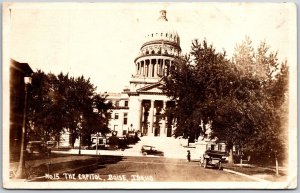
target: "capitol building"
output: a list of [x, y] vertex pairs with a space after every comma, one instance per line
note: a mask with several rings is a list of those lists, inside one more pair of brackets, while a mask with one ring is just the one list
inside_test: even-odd
[[170, 108], [174, 107], [175, 103], [168, 98], [163, 92], [161, 88], [161, 80], [163, 76], [168, 75], [169, 69], [174, 67], [174, 64], [181, 53], [180, 42], [180, 38], [178, 34], [170, 25], [167, 18], [167, 14], [165, 10], [161, 10], [155, 26], [145, 35], [145, 39], [140, 48], [139, 53], [135, 59], [134, 58], [135, 69], [129, 83], [129, 87], [127, 87], [120, 93], [107, 93], [107, 99], [112, 102], [114, 106], [111, 119], [109, 123], [109, 128], [120, 136], [126, 135], [127, 133], [139, 131], [143, 136], [152, 136], [171, 137], [175, 128], [174, 125], [174, 120], [172, 115], [165, 116], [164, 113]]

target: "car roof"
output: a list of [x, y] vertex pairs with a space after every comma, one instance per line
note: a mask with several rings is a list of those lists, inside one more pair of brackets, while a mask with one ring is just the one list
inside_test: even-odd
[[155, 147], [153, 146], [147, 145], [143, 145], [143, 147]]

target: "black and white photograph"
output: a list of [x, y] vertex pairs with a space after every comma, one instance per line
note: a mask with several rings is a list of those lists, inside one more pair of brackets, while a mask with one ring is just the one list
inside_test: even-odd
[[98, 2], [28, 3], [3, 3], [3, 60], [2, 65], [3, 99], [2, 136], [3, 154], [3, 187], [10, 189], [242, 189], [297, 189], [297, 16], [296, 5], [292, 3], [254, 3], [162, 2], [126, 3]]

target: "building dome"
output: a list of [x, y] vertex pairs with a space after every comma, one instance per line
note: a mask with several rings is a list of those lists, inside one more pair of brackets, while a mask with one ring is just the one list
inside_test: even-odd
[[169, 22], [166, 16], [166, 11], [162, 10], [156, 22], [152, 25], [150, 30], [146, 33], [144, 41], [140, 49], [139, 54], [134, 61], [136, 66], [135, 75], [132, 77], [137, 79], [132, 82], [137, 82], [141, 80], [149, 82], [153, 81], [154, 82], [160, 80], [161, 76], [168, 75], [170, 69], [174, 67], [174, 63], [176, 59], [180, 56], [181, 52], [180, 43], [180, 39], [178, 33], [173, 28]]
[[181, 53], [180, 42], [180, 38], [177, 32], [176, 31], [168, 21], [166, 14], [167, 13], [165, 10], [161, 10], [159, 16], [157, 20], [151, 27], [146, 34], [144, 38], [144, 42], [141, 47], [140, 52], [138, 57], [149, 55], [162, 55], [177, 56]]
[[160, 13], [160, 15], [155, 24], [149, 31], [145, 36], [145, 40], [147, 44], [147, 42], [163, 41], [167, 41], [172, 42], [178, 45], [178, 47], [180, 43], [180, 39], [178, 34], [174, 28], [170, 25], [166, 16], [166, 12], [165, 10], [161, 10]]

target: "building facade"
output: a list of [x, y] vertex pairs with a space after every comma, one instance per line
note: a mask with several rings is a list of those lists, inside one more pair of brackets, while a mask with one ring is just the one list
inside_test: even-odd
[[10, 62], [10, 134], [9, 132], [10, 138], [10, 150], [12, 154], [19, 155], [19, 153], [21, 145], [21, 141], [24, 111], [25, 92], [25, 88], [24, 77], [26, 76], [30, 76], [34, 72], [33, 71], [29, 65], [30, 64], [25, 63], [21, 63], [11, 59]]
[[112, 131], [117, 131], [119, 137], [120, 136], [132, 131], [138, 131], [147, 136], [158, 136], [171, 137], [174, 130], [174, 121], [172, 115], [166, 116], [165, 112], [170, 108], [174, 107], [174, 101], [172, 101], [165, 95], [161, 89], [161, 80], [163, 76], [168, 75], [169, 69], [173, 68], [177, 58], [181, 55], [180, 38], [178, 33], [169, 25], [165, 10], [162, 10], [153, 29], [146, 34], [145, 39], [140, 49], [138, 56], [134, 59], [135, 69], [130, 81], [129, 87], [124, 89], [122, 93], [108, 93], [107, 99], [113, 102], [114, 106], [111, 119], [109, 126]]

